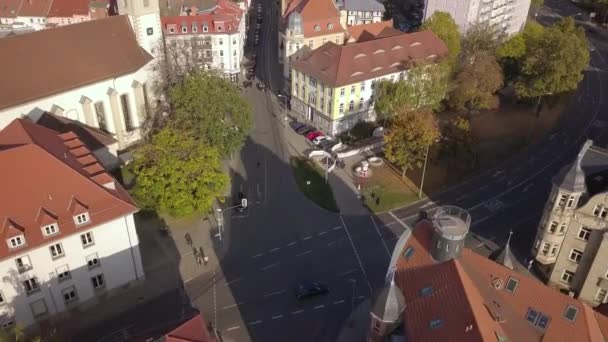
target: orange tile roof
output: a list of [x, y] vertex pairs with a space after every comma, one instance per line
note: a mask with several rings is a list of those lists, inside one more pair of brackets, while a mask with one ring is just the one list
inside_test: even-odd
[[21, 6], [18, 13], [18, 16], [31, 17], [46, 17], [48, 14], [53, 0], [22, 0]]
[[373, 23], [360, 25], [356, 25], [347, 27], [348, 34], [350, 38], [348, 42], [360, 42], [372, 39], [376, 37], [380, 32], [386, 28], [393, 28], [393, 21], [391, 18], [390, 20]]
[[409, 69], [419, 63], [432, 63], [448, 54], [447, 46], [432, 32], [427, 30], [408, 34], [405, 33], [384, 38], [380, 38], [358, 43], [341, 46], [330, 42], [310, 52], [291, 64], [294, 69], [315, 78], [328, 85], [335, 87], [354, 83]]
[[0, 3], [0, 18], [16, 18], [18, 14], [19, 9], [21, 6], [22, 0], [3, 0], [1, 5]]
[[75, 15], [81, 15], [85, 16], [89, 14], [89, 0], [52, 0], [52, 4], [49, 11], [48, 17], [72, 17]]
[[211, 335], [207, 329], [207, 324], [201, 314], [198, 314], [178, 327], [173, 330], [165, 336], [165, 342], [216, 342], [217, 340], [215, 337]]
[[[459, 341], [496, 340], [496, 333], [506, 337], [511, 341], [602, 341], [608, 330], [608, 319], [599, 312], [594, 312], [586, 303], [565, 295], [533, 278], [509, 269], [465, 248], [459, 258], [442, 263], [434, 262], [429, 251], [433, 234], [433, 227], [430, 221], [420, 221], [408, 241], [404, 246], [402, 256], [397, 264], [396, 279], [406, 298], [406, 310], [403, 316], [405, 330], [412, 340], [436, 341], [440, 335], [442, 340]], [[548, 317], [548, 323], [544, 330], [527, 321], [526, 317], [530, 308]], [[577, 314], [574, 322], [567, 320], [564, 315], [568, 307], [577, 308]], [[433, 316], [442, 319], [443, 325], [436, 329], [430, 329], [429, 323]], [[514, 293], [505, 290], [505, 286], [510, 278], [518, 281]], [[431, 295], [421, 297], [419, 289], [429, 285], [434, 289]], [[412, 247], [414, 249], [407, 260], [403, 253]]]
[[[15, 119], [0, 132], [0, 165], [9, 166], [0, 168], [0, 186], [6, 194], [10, 194], [10, 200], [0, 201], [0, 232], [3, 240], [18, 234], [25, 234], [26, 245], [16, 249], [9, 249], [7, 243], [0, 243], [0, 260], [67, 236], [81, 232], [83, 228], [75, 225], [73, 216], [85, 210], [89, 212], [90, 222], [83, 229], [88, 229], [135, 212], [137, 207], [124, 189], [114, 180], [114, 189], [102, 186], [113, 180], [90, 153], [85, 156], [87, 164], [81, 163], [81, 158], [75, 158], [70, 151], [83, 148], [83, 143], [73, 134], [62, 134], [34, 123], [26, 119]], [[42, 236], [41, 227], [52, 221], [57, 222], [60, 233], [50, 236]]]
[[[293, 12], [300, 13], [302, 18], [303, 32], [304, 37], [308, 38], [337, 33], [343, 33], [345, 31], [340, 22], [340, 14], [338, 9], [332, 0], [292, 0], [287, 5], [282, 21], [285, 28], [289, 14]], [[315, 26], [318, 26], [318, 30], [315, 30]]]

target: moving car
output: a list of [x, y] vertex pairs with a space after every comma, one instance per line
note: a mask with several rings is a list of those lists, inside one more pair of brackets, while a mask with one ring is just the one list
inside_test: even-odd
[[323, 136], [323, 133], [319, 131], [314, 130], [306, 135], [306, 138], [311, 141], [317, 137], [322, 136]]
[[326, 285], [319, 282], [309, 282], [303, 283], [298, 285], [295, 290], [296, 299], [301, 300], [306, 298], [324, 294], [329, 293], [329, 289]]
[[302, 135], [306, 135], [311, 132], [315, 130], [316, 129], [312, 126], [308, 125], [305, 124], [305, 125], [297, 129], [296, 130], [297, 133]]

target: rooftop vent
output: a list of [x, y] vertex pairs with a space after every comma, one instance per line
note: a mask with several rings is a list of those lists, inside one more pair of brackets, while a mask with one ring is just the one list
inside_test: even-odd
[[378, 71], [384, 68], [381, 67], [379, 66], [374, 68], [373, 67], [372, 72]]
[[366, 57], [366, 54], [362, 53], [358, 54], [354, 57], [354, 59], [363, 58], [361, 57]]
[[412, 43], [408, 46], [412, 47], [421, 45], [421, 43], [419, 42], [414, 42]]
[[380, 50], [376, 50], [373, 54], [375, 54], [373, 55], [383, 53], [386, 51], [382, 49], [378, 49]]
[[432, 59], [437, 57], [437, 55], [433, 54], [430, 55], [425, 58], [429, 59]]
[[358, 72], [353, 72], [355, 73], [351, 74], [351, 77], [355, 77], [356, 76], [364, 74], [362, 73], [364, 72], [356, 71]]
[[397, 50], [402, 48], [402, 46], [398, 45], [395, 46], [390, 49], [393, 50]]

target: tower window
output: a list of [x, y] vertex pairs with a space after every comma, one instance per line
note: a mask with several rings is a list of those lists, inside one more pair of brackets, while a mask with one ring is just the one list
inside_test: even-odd
[[146, 31], [148, 36], [154, 35], [153, 34], [153, 29], [152, 27], [148, 27]]

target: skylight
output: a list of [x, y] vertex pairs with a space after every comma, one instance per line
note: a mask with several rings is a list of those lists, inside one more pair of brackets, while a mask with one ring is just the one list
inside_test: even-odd
[[510, 277], [507, 281], [507, 283], [505, 287], [505, 290], [511, 293], [514, 293], [517, 287], [519, 281], [517, 279]]
[[380, 50], [376, 50], [373, 54], [378, 54], [383, 53], [386, 51], [382, 49], [378, 49]]
[[415, 43], [411, 43], [410, 46], [411, 47], [418, 46], [422, 44], [419, 42], [413, 42]]
[[409, 260], [413, 254], [414, 250], [414, 248], [410, 246], [404, 251], [403, 255], [406, 260]]
[[437, 57], [438, 56], [434, 54], [430, 54], [432, 55], [427, 56], [427, 59], [432, 59]]
[[431, 295], [433, 292], [433, 287], [430, 285], [425, 287], [420, 290], [420, 295], [421, 297], [425, 297]]
[[377, 68], [376, 66], [373, 70], [372, 68], [372, 72], [377, 71], [382, 69], [383, 68], [379, 66]]
[[359, 58], [366, 57], [366, 54], [362, 53], [358, 54], [353, 58], [355, 59]]
[[577, 316], [578, 310], [576, 307], [572, 306], [569, 305], [566, 309], [564, 313], [564, 318], [572, 322], [575, 322]]
[[356, 72], [355, 71], [352, 75], [351, 73], [351, 77], [356, 77], [354, 76], [362, 75], [363, 73], [359, 71]]
[[531, 308], [529, 308], [525, 318], [529, 323], [535, 326], [540, 329], [545, 330], [550, 322], [550, 318], [546, 315], [541, 312]]
[[436, 329], [441, 327], [443, 322], [442, 321], [441, 319], [430, 320], [429, 327], [432, 329]]
[[392, 46], [391, 50], [397, 50], [403, 48], [399, 45], [397, 45], [393, 47]]

